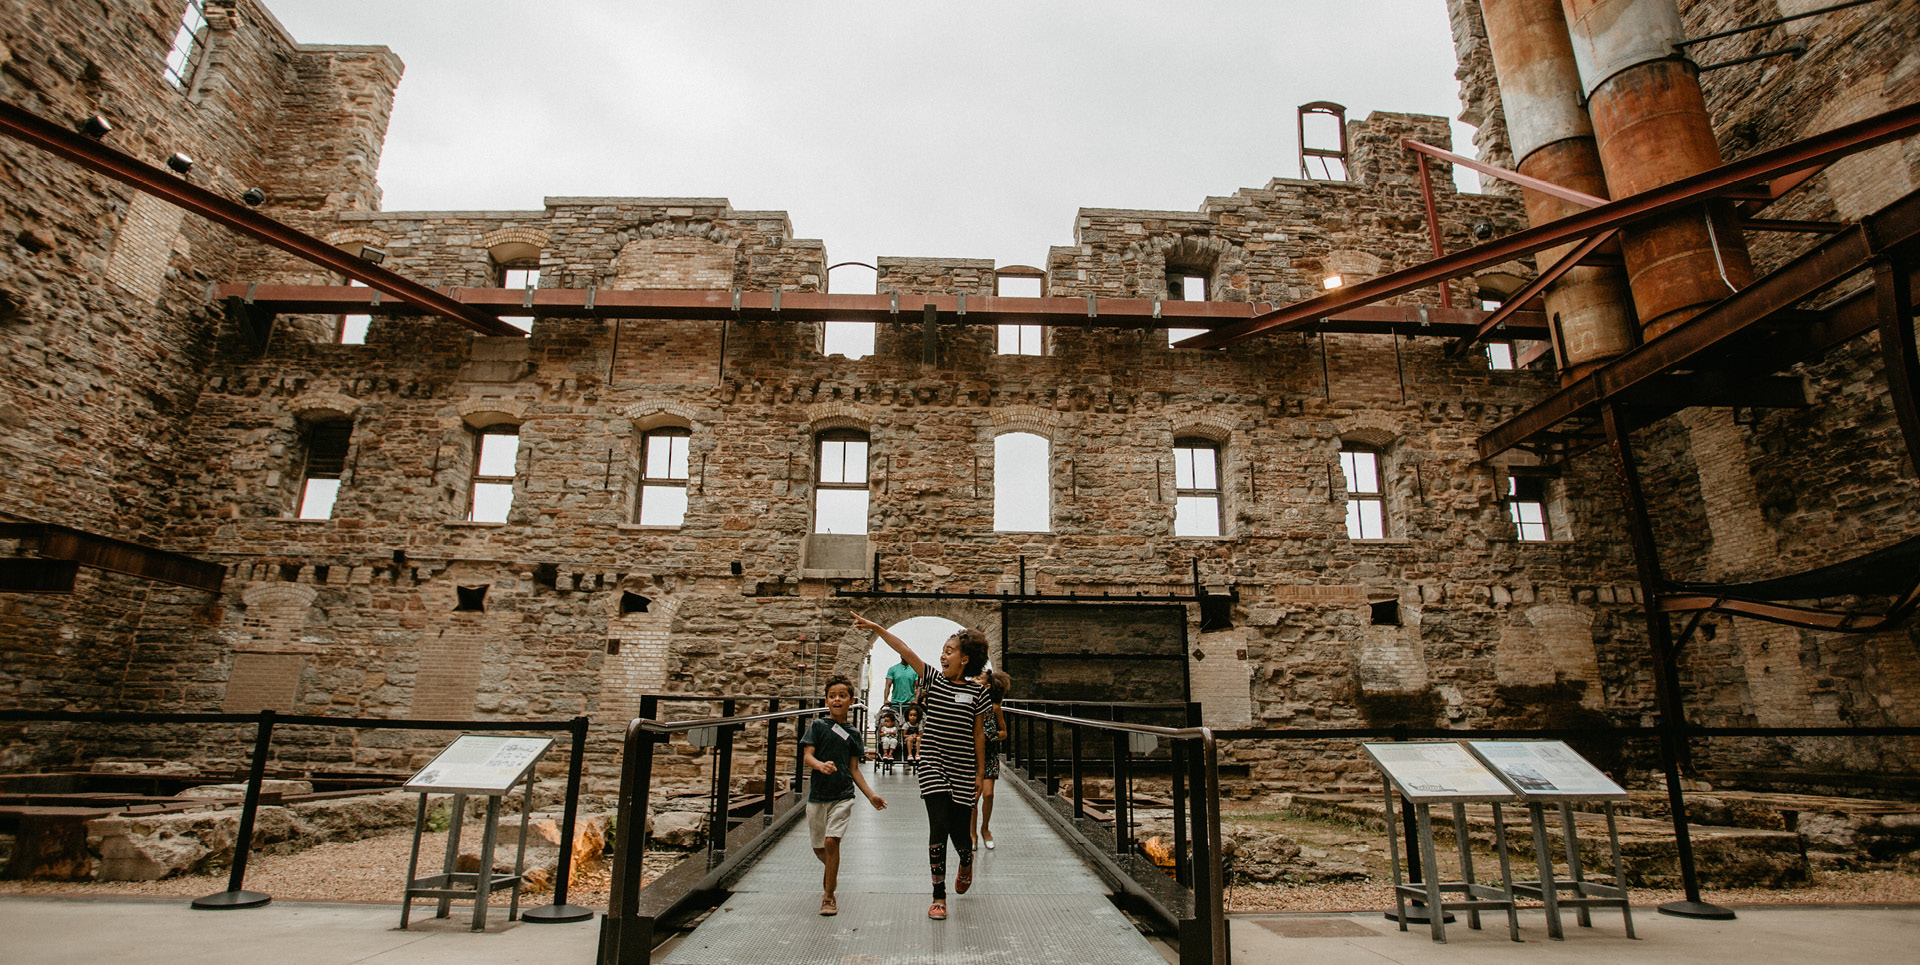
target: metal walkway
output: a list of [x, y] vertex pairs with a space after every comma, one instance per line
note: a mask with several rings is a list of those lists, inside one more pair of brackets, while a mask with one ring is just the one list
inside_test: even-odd
[[803, 819], [734, 885], [732, 896], [655, 962], [667, 965], [796, 965], [800, 963], [1113, 963], [1117, 965], [1166, 965], [1166, 960], [1110, 901], [1103, 883], [1018, 791], [1002, 781], [992, 822], [997, 849], [977, 851], [974, 884], [966, 895], [952, 894], [951, 879], [958, 861], [949, 853], [949, 919], [935, 922], [925, 915], [932, 896], [927, 867], [927, 820], [915, 779], [901, 767], [878, 775], [868, 766], [868, 781], [890, 806], [881, 813], [859, 800], [843, 846], [836, 917], [818, 916], [822, 866], [812, 851]]

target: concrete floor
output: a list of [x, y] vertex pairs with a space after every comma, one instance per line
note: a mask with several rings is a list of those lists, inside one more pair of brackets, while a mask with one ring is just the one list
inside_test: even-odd
[[[360, 965], [472, 965], [476, 963], [592, 963], [596, 952], [598, 921], [553, 925], [507, 924], [497, 915], [486, 933], [471, 933], [464, 918], [416, 918], [413, 930], [398, 931], [398, 905], [275, 902], [263, 908], [241, 911], [194, 911], [180, 899], [129, 899], [0, 897], [0, 962], [16, 965], [134, 961], [156, 965]], [[1738, 908], [1738, 919], [1724, 923], [1659, 916], [1651, 907], [1634, 909], [1639, 940], [1626, 940], [1617, 920], [1597, 915], [1593, 929], [1576, 929], [1569, 917], [1566, 942], [1548, 942], [1539, 910], [1521, 914], [1522, 943], [1508, 942], [1503, 923], [1477, 932], [1456, 923], [1445, 945], [1433, 943], [1421, 928], [1402, 933], [1380, 914], [1235, 915], [1231, 925], [1235, 965], [1295, 962], [1433, 965], [1552, 962], [1563, 964], [1736, 962], [1740, 965], [1783, 965], [1911, 962], [1920, 956], [1920, 906], [1822, 908], [1776, 907]]]

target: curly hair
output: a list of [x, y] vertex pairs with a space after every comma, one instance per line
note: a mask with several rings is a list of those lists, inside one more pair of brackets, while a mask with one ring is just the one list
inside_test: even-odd
[[848, 690], [850, 696], [854, 695], [855, 691], [851, 680], [843, 675], [837, 675], [827, 682], [823, 691], [823, 695], [830, 695], [832, 689], [836, 686], [845, 686]]
[[984, 668], [988, 654], [988, 640], [983, 632], [974, 628], [966, 628], [953, 633], [949, 639], [954, 641], [967, 661], [962, 672], [963, 676], [971, 678], [979, 675]]

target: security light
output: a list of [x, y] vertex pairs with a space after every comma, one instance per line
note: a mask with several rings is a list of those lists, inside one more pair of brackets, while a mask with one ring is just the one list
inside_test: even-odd
[[112, 132], [112, 126], [103, 116], [95, 115], [84, 122], [79, 130], [85, 136], [98, 140]]
[[1331, 290], [1341, 287], [1343, 283], [1343, 277], [1337, 273], [1324, 277], [1322, 284], [1324, 289]]
[[188, 155], [183, 152], [176, 152], [166, 159], [166, 166], [170, 169], [183, 176], [189, 172], [195, 161]]
[[247, 190], [242, 194], [241, 198], [243, 202], [250, 206], [258, 206], [264, 203], [266, 196], [265, 192], [261, 188], [253, 187]]
[[1485, 220], [1475, 221], [1471, 229], [1473, 237], [1478, 240], [1484, 241], [1490, 239], [1494, 233], [1494, 225], [1489, 221]]
[[387, 255], [385, 250], [372, 246], [362, 246], [359, 252], [360, 258], [372, 264], [381, 264]]

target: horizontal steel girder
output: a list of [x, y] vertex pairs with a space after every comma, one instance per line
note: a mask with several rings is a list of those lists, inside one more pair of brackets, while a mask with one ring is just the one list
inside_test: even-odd
[[[1268, 303], [1161, 301], [1151, 299], [1047, 297], [1037, 298], [904, 294], [900, 296], [746, 291], [455, 288], [447, 297], [492, 313], [557, 318], [611, 318], [673, 320], [919, 322], [930, 305], [942, 324], [1021, 324], [1057, 327], [1160, 328], [1205, 328], [1250, 318], [1271, 308]], [[217, 299], [238, 298], [253, 310], [281, 314], [421, 314], [417, 306], [391, 304], [366, 287], [263, 285], [218, 285], [213, 291]], [[1457, 336], [1475, 331], [1491, 313], [1482, 310], [1411, 306], [1359, 306], [1300, 330]], [[1545, 339], [1547, 329], [1542, 311], [1516, 311], [1506, 318], [1506, 332], [1520, 338]]]
[[0, 523], [0, 538], [33, 542], [35, 555], [44, 559], [73, 561], [82, 565], [218, 593], [224, 581], [227, 567], [180, 554], [52, 524], [32, 523]]
[[360, 281], [395, 298], [417, 305], [421, 310], [453, 319], [484, 334], [521, 336], [523, 332], [476, 308], [459, 303], [400, 275], [345, 252], [299, 230], [211, 192], [165, 170], [145, 164], [74, 131], [70, 131], [10, 103], [0, 102], [0, 132], [73, 162], [306, 260]]
[[1728, 196], [1745, 186], [1787, 175], [1920, 132], [1920, 103], [1911, 104], [1634, 195], [1581, 211], [1554, 222], [1529, 229], [1404, 270], [1353, 283], [1329, 293], [1212, 330], [1178, 343], [1181, 348], [1217, 348], [1266, 332], [1296, 328], [1312, 320], [1444, 282], [1536, 252], [1714, 198]]
[[[1730, 338], [1845, 277], [1868, 267], [1880, 254], [1920, 236], [1920, 191], [1915, 191], [1830, 238], [1782, 267], [1677, 327], [1610, 362], [1481, 437], [1479, 444], [1480, 459], [1488, 460], [1567, 419], [1591, 414], [1593, 409], [1661, 375], [1688, 366]], [[1774, 356], [1768, 360], [1778, 365], [1790, 364], [1793, 359]], [[1854, 324], [1859, 322], [1857, 311], [1845, 313]]]

